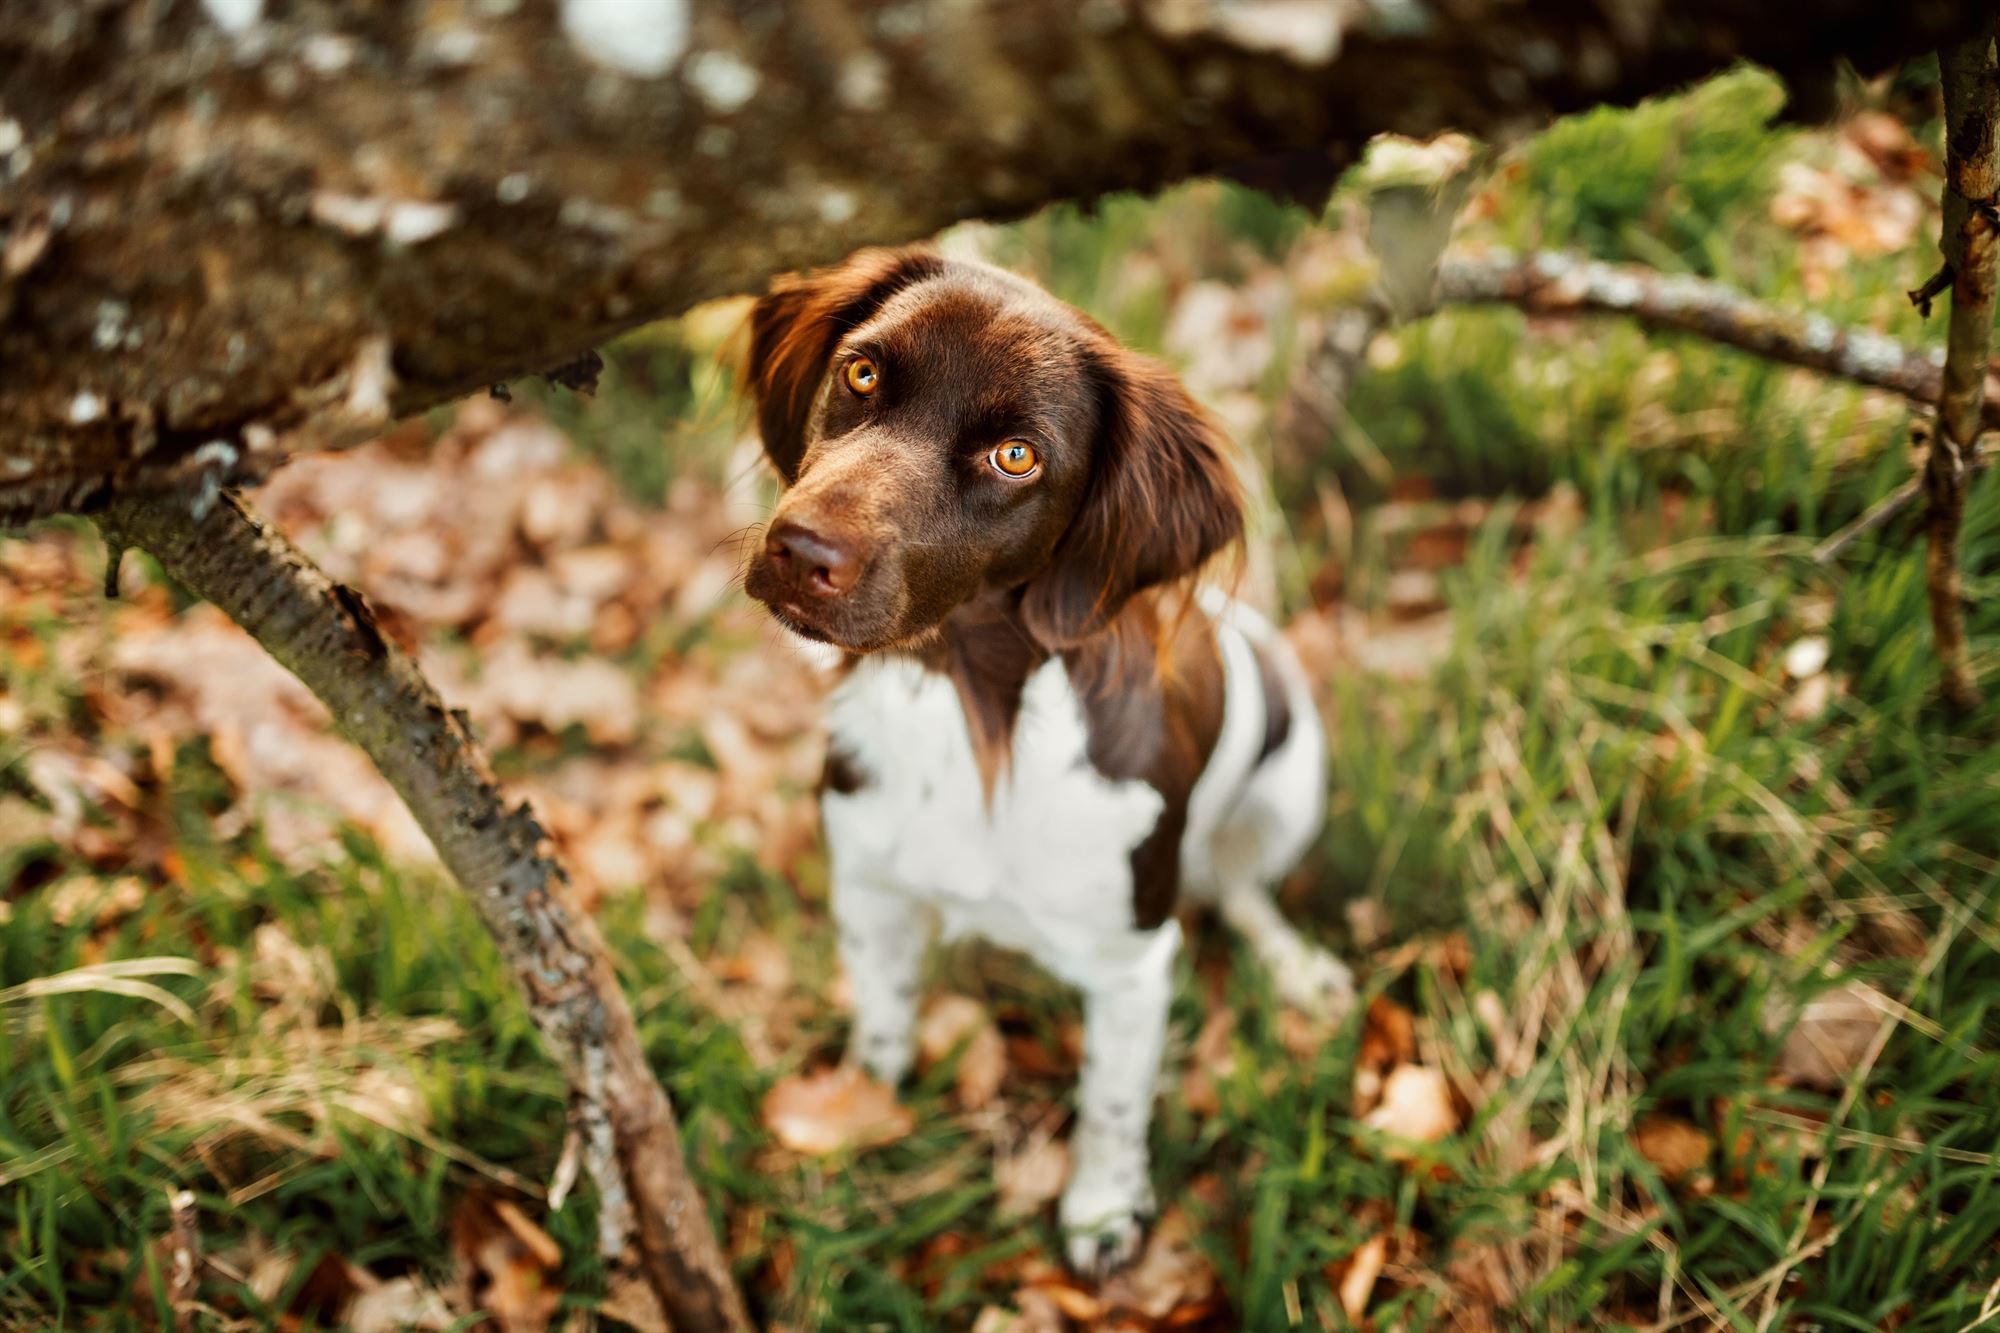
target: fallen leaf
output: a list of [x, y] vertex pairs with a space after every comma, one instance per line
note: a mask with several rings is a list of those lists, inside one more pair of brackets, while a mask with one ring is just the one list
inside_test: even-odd
[[1198, 1115], [1208, 1116], [1217, 1114], [1221, 1110], [1218, 1082], [1233, 1075], [1236, 1064], [1232, 1048], [1236, 1022], [1233, 1009], [1218, 1007], [1210, 1012], [1196, 1038], [1182, 1076], [1182, 1095], [1189, 1109]]
[[1865, 154], [1887, 180], [1901, 182], [1920, 175], [1936, 173], [1936, 163], [1932, 156], [1915, 138], [1906, 124], [1896, 117], [1880, 111], [1864, 110], [1853, 115], [1841, 129], [1842, 135]]
[[303, 801], [281, 797], [302, 795], [371, 831], [395, 857], [429, 862], [435, 855], [405, 806], [361, 751], [335, 736], [320, 703], [249, 636], [209, 604], [202, 604], [159, 626], [119, 634], [109, 648], [112, 676], [126, 694], [150, 701], [146, 712], [131, 719], [134, 725], [178, 735], [207, 735], [213, 760], [261, 816], [263, 836], [280, 855], [324, 854], [332, 840], [332, 821]]
[[823, 1155], [844, 1149], [876, 1146], [908, 1135], [914, 1126], [912, 1113], [898, 1102], [893, 1090], [871, 1079], [857, 1066], [843, 1065], [808, 1074], [780, 1078], [765, 1097], [762, 1108], [764, 1123], [784, 1147], [805, 1155]]
[[1131, 1266], [1113, 1275], [1098, 1292], [1103, 1301], [1117, 1309], [1137, 1312], [1171, 1327], [1185, 1322], [1175, 1316], [1208, 1311], [1218, 1294], [1215, 1272], [1195, 1243], [1193, 1226], [1184, 1210], [1169, 1206], [1152, 1229], [1140, 1258]]
[[[1031, 1288], [1051, 1300], [1063, 1315], [1072, 1320], [1087, 1323], [1093, 1322], [1105, 1314], [1106, 1304], [1097, 1297], [1063, 1279], [1054, 1279]], [[1025, 1297], [1029, 1294], [1025, 1290], [1021, 1295]], [[1023, 1300], [1024, 1312], [1027, 1303]]]
[[1224, 390], [1254, 388], [1278, 350], [1272, 327], [1284, 317], [1291, 294], [1280, 273], [1272, 272], [1251, 283], [1200, 281], [1188, 285], [1172, 308], [1163, 337], [1164, 346], [1182, 367], [1187, 381], [1212, 399]]
[[1383, 1084], [1380, 1103], [1364, 1119], [1364, 1124], [1392, 1138], [1383, 1151], [1392, 1160], [1406, 1162], [1417, 1156], [1410, 1146], [1439, 1142], [1458, 1127], [1447, 1082], [1442, 1072], [1422, 1065], [1402, 1064], [1390, 1071]]
[[1767, 1031], [1786, 1030], [1777, 1060], [1776, 1074], [1787, 1081], [1829, 1091], [1838, 1090], [1860, 1064], [1891, 1007], [1886, 997], [1869, 985], [1851, 981], [1808, 1000], [1793, 1020], [1791, 1006], [1778, 996], [1766, 1005], [1764, 1015]]
[[1377, 995], [1369, 1001], [1365, 1014], [1359, 1053], [1360, 1063], [1384, 1072], [1398, 1065], [1415, 1063], [1417, 1053], [1414, 1016], [1409, 1009], [1385, 995]]
[[1665, 1181], [1672, 1183], [1707, 1163], [1714, 1146], [1713, 1138], [1684, 1118], [1664, 1113], [1651, 1113], [1641, 1117], [1629, 1134], [1634, 1148], [1658, 1170]]
[[1334, 1039], [1343, 1023], [1344, 1015], [1340, 1019], [1330, 1015], [1309, 1015], [1287, 1004], [1273, 1016], [1272, 1026], [1280, 1044], [1293, 1056], [1302, 1061], [1311, 1060]]
[[1031, 1215], [1059, 1194], [1067, 1180], [1070, 1167], [1070, 1156], [1066, 1142], [1046, 1136], [1035, 1141], [1020, 1152], [997, 1158], [994, 1164], [994, 1176], [998, 1194], [996, 1209], [1001, 1218]]
[[563, 1256], [555, 1241], [510, 1200], [475, 1190], [464, 1195], [451, 1218], [451, 1239], [459, 1286], [468, 1307], [492, 1314], [494, 1324], [505, 1333], [537, 1333], [546, 1328], [559, 1305], [562, 1289], [558, 1280]]
[[631, 1272], [619, 1272], [609, 1276], [606, 1293], [599, 1307], [599, 1313], [631, 1328], [636, 1333], [671, 1333], [671, 1329], [655, 1292], [642, 1276]]
[[970, 1111], [986, 1106], [998, 1092], [1007, 1072], [1007, 1047], [998, 1027], [983, 1006], [966, 996], [948, 994], [937, 997], [925, 1010], [918, 1027], [918, 1047], [925, 1068], [940, 1063], [958, 1051], [955, 1082], [960, 1104]]
[[1364, 1241], [1353, 1253], [1346, 1273], [1341, 1279], [1338, 1292], [1344, 1313], [1350, 1321], [1358, 1324], [1364, 1316], [1375, 1285], [1385, 1265], [1388, 1252], [1387, 1237], [1377, 1234]]

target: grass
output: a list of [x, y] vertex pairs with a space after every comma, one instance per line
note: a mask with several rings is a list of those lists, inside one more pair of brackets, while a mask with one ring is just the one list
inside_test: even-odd
[[[1330, 672], [1334, 778], [1327, 835], [1294, 888], [1319, 932], [1369, 961], [1368, 986], [1420, 1015], [1420, 1054], [1468, 1096], [1465, 1128], [1405, 1166], [1350, 1112], [1362, 1031], [1300, 1049], [1254, 968], [1205, 931], [1175, 1005], [1176, 1070], [1217, 1007], [1235, 1014], [1207, 1113], [1169, 1076], [1153, 1139], [1160, 1196], [1186, 1205], [1240, 1328], [1345, 1327], [1333, 1277], [1370, 1236], [1393, 1237], [1393, 1263], [1368, 1312], [1377, 1327], [1773, 1326], [1957, 1331], [1991, 1322], [2000, 1263], [2000, 714], [1948, 718], [1935, 699], [1919, 541], [1896, 525], [1822, 570], [1807, 550], [1902, 479], [1903, 408], [1707, 347], [1605, 324], [1552, 332], [1489, 310], [1449, 313], [1383, 340], [1349, 407], [1400, 483], [1491, 502], [1442, 580], [1450, 648], [1413, 678]], [[0, 1324], [164, 1327], [161, 1267], [169, 1190], [195, 1189], [215, 1251], [256, 1245], [300, 1259], [279, 1291], [209, 1288], [257, 1321], [293, 1309], [320, 1255], [443, 1280], [453, 1202], [471, 1186], [547, 1182], [563, 1143], [563, 1095], [492, 952], [451, 890], [352, 831], [313, 866], [271, 855], [256, 826], [218, 833], [224, 781], [200, 740], [183, 740], [165, 827], [142, 832], [169, 848], [135, 906], [99, 917], [95, 898], [130, 891], [120, 867], [52, 835], [24, 742], [0, 749]], [[683, 1113], [689, 1150], [763, 1317], [793, 1328], [959, 1328], [1012, 1299], [1028, 1260], [1057, 1252], [1046, 1210], [1024, 1227], [997, 1215], [989, 1120], [956, 1107], [947, 1066], [915, 1085], [916, 1133], [876, 1151], [805, 1163], [771, 1149], [757, 1111], [770, 1080], [625, 894], [601, 908], [654, 1057]], [[1776, 89], [1743, 71], [1672, 102], [1565, 123], [1504, 162], [1468, 239], [1572, 247], [1724, 277], [1779, 300], [1806, 301], [1804, 252], [1769, 216], [1781, 163], [1833, 161], [1830, 137], [1771, 126]], [[1315, 219], [1243, 193], [1200, 187], [968, 234], [1146, 347], [1162, 346], [1181, 274], [1245, 283], [1315, 240]], [[726, 386], [705, 333], [677, 323], [613, 351], [603, 399], [547, 408], [642, 498], [726, 468]], [[1335, 438], [1307, 469], [1275, 478], [1293, 547], [1280, 582], [1299, 606], [1329, 561], [1379, 631], [1387, 576], [1409, 559], [1386, 487]], [[736, 863], [687, 924], [692, 956], [723, 957], [757, 933], [782, 941], [799, 988], [823, 998], [834, 980], [821, 883]], [[1892, 1002], [1837, 1088], [1774, 1084], [1784, 1033], [1768, 1016], [1858, 979]], [[61, 603], [8, 606], [5, 699], [20, 733], [81, 723], [91, 671], [60, 668]], [[1936, 341], [1900, 298], [1931, 261], [1923, 231], [1908, 249], [1854, 257], [1821, 305], [1832, 316]], [[1055, 1049], [1075, 1002], [1012, 962], [971, 952], [945, 963], [1025, 1043]], [[2000, 564], [2000, 479], [1988, 475], [1971, 498], [1963, 556], [1970, 586], [1987, 595]], [[600, 1291], [587, 1197], [542, 1218], [565, 1252], [569, 1311]], [[1711, 1135], [1699, 1169], [1673, 1179], [1638, 1149], [1633, 1126], [1665, 1115]], [[1068, 1077], [1016, 1063], [1004, 1104], [1016, 1124], [1061, 1108]], [[1808, 709], [1781, 658], [1803, 636], [1825, 637], [1832, 691]], [[819, 1002], [786, 1053], [787, 1066], [838, 1050], [842, 1019]], [[2000, 603], [1982, 594], [1969, 626], [1990, 697]], [[1355, 904], [1380, 903], [1387, 935], [1354, 942]], [[181, 970], [118, 977], [107, 963], [191, 959]], [[1282, 350], [1313, 311], [1293, 307], [1273, 334]], [[1326, 521], [1331, 496], [1356, 514], [1351, 538]], [[1247, 390], [1267, 408], [1284, 383], [1276, 369]], [[80, 988], [38, 995], [36, 979], [69, 975]]]

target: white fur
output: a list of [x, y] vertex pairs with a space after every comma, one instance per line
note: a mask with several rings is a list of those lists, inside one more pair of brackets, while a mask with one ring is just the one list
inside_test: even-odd
[[[1085, 1048], [1071, 1178], [1060, 1207], [1075, 1265], [1100, 1274], [1133, 1256], [1152, 1200], [1145, 1144], [1181, 933], [1174, 922], [1142, 930], [1134, 924], [1130, 853], [1155, 827], [1163, 800], [1148, 783], [1107, 779], [1088, 763], [1085, 712], [1060, 660], [1044, 662], [1025, 685], [1008, 761], [986, 799], [965, 716], [952, 682], [904, 657], [865, 658], [832, 696], [831, 743], [858, 767], [863, 786], [849, 795], [829, 790], [822, 798], [840, 943], [857, 1004], [851, 1054], [878, 1077], [894, 1083], [909, 1068], [922, 958], [932, 937], [974, 935], [1025, 953], [1086, 995]], [[1352, 991], [1347, 969], [1290, 930], [1268, 896], [1317, 832], [1323, 809], [1324, 739], [1305, 676], [1271, 627], [1247, 609], [1218, 596], [1204, 599], [1223, 658], [1225, 698], [1221, 732], [1191, 796], [1181, 856], [1183, 891], [1216, 905], [1268, 965], [1284, 998], [1321, 1011], [1337, 1010]], [[1267, 719], [1253, 640], [1277, 663], [1287, 690], [1292, 723], [1285, 743], [1258, 764]]]

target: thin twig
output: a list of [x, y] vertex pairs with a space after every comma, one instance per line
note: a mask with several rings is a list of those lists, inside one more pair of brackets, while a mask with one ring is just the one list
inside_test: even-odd
[[[1926, 493], [1924, 476], [1920, 471], [1857, 518], [1813, 548], [1812, 557], [1817, 564], [1828, 565], [1837, 560], [1860, 538], [1898, 518]], [[1972, 471], [1975, 475], [1987, 466], [1995, 452], [1995, 447], [1988, 443], [1978, 450], [1972, 462]], [[1925, 425], [1926, 439], [1929, 434], [1928, 423], [1917, 423]]]
[[1936, 297], [1949, 289], [1953, 280], [1953, 269], [1947, 262], [1918, 288], [1907, 293], [1908, 298], [1926, 320], [1933, 314], [1933, 303]]
[[564, 872], [545, 850], [546, 835], [527, 806], [508, 807], [466, 725], [442, 701], [411, 658], [382, 634], [362, 597], [329, 578], [231, 493], [200, 507], [171, 494], [121, 497], [98, 518], [109, 540], [146, 549], [172, 578], [222, 609], [325, 703], [340, 730], [363, 749], [405, 801], [492, 936], [527, 1002], [528, 1010], [571, 1090], [571, 1118], [599, 1201], [600, 1243], [615, 1283], [629, 1288], [635, 1274], [682, 1333], [747, 1330], [751, 1326], [699, 1193], [687, 1171], [670, 1102], [648, 1066], [633, 1017], [595, 924], [570, 898]]
[[1861, 537], [1889, 523], [1909, 508], [1924, 491], [1923, 478], [1919, 475], [1908, 480], [1853, 521], [1814, 547], [1811, 557], [1818, 565], [1832, 564]]
[[1968, 660], [1958, 550], [1972, 454], [1985, 421], [1987, 371], [1996, 296], [1995, 249], [2000, 237], [1994, 199], [2000, 192], [2000, 154], [1996, 153], [1995, 121], [2000, 109], [1993, 39], [1990, 31], [1940, 51], [1947, 148], [1940, 249], [1953, 274], [1948, 342], [1937, 412], [1938, 427], [1924, 474], [1928, 503], [1927, 589], [1944, 696], [1954, 708], [1969, 712], [1979, 701]]
[[192, 1190], [181, 1190], [170, 1196], [170, 1271], [168, 1277], [168, 1304], [173, 1314], [177, 1333], [189, 1333], [197, 1327], [200, 1310], [199, 1287], [203, 1261], [197, 1197]]

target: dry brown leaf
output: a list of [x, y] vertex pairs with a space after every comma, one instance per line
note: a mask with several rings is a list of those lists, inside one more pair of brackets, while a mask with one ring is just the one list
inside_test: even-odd
[[970, 1110], [986, 1106], [998, 1092], [1007, 1072], [1007, 1045], [992, 1017], [980, 1003], [960, 994], [940, 995], [926, 1007], [918, 1026], [918, 1045], [923, 1066], [930, 1067], [959, 1052], [954, 1082], [961, 1105]]
[[1664, 1113], [1651, 1113], [1640, 1118], [1629, 1134], [1634, 1148], [1659, 1171], [1663, 1179], [1671, 1183], [1706, 1164], [1714, 1146], [1714, 1138], [1684, 1118]]
[[[1860, 1064], [1891, 1007], [1887, 998], [1870, 986], [1851, 980], [1808, 1001], [1785, 1033], [1777, 1061], [1776, 1074], [1788, 1081], [1830, 1091], [1839, 1089]], [[1784, 1027], [1791, 1012], [1790, 1006], [1776, 997], [1765, 1007], [1765, 1021], [1769, 1032]]]
[[[1055, 1279], [1037, 1285], [1032, 1290], [1045, 1296], [1069, 1319], [1090, 1324], [1103, 1316], [1106, 1311], [1105, 1303], [1096, 1296], [1062, 1279]], [[1028, 1292], [1024, 1291], [1021, 1296], [1026, 1297]]]
[[1303, 1061], [1312, 1059], [1336, 1037], [1344, 1022], [1344, 1015], [1338, 1018], [1331, 1015], [1309, 1015], [1288, 1005], [1277, 1011], [1272, 1020], [1272, 1025], [1279, 1042], [1292, 1055]]
[[1414, 1063], [1417, 1055], [1414, 1014], [1406, 1007], [1384, 995], [1377, 995], [1369, 1001], [1365, 1014], [1358, 1061], [1363, 1065], [1385, 1072], [1397, 1065]]
[[1098, 1292], [1103, 1301], [1117, 1309], [1138, 1312], [1150, 1319], [1175, 1327], [1177, 1313], [1206, 1311], [1218, 1294], [1215, 1273], [1194, 1242], [1194, 1229], [1184, 1210], [1170, 1206], [1162, 1215], [1148, 1237], [1146, 1247], [1136, 1263], [1112, 1276]]
[[1937, 165], [1931, 153], [1917, 141], [1906, 124], [1896, 117], [1880, 111], [1864, 110], [1855, 114], [1841, 129], [1842, 135], [1864, 153], [1882, 175], [1890, 181], [1906, 181], [1918, 176], [1936, 173]]
[[997, 1158], [994, 1164], [994, 1174], [998, 1195], [996, 1209], [999, 1217], [1008, 1218], [1032, 1214], [1059, 1195], [1068, 1177], [1071, 1162], [1067, 1145], [1060, 1139], [1045, 1137], [1032, 1142], [1020, 1152]]
[[765, 1097], [762, 1109], [764, 1122], [781, 1144], [798, 1153], [816, 1155], [880, 1145], [908, 1135], [914, 1126], [912, 1113], [898, 1102], [893, 1090], [871, 1079], [857, 1066], [844, 1065], [809, 1074], [788, 1076], [779, 1080]]
[[1392, 1142], [1385, 1147], [1385, 1155], [1396, 1161], [1411, 1161], [1416, 1155], [1409, 1146], [1439, 1142], [1458, 1127], [1448, 1084], [1442, 1072], [1422, 1065], [1402, 1064], [1390, 1071], [1382, 1086], [1380, 1103], [1363, 1120], [1367, 1126], [1391, 1137]]
[[618, 1272], [609, 1277], [606, 1294], [599, 1306], [599, 1313], [633, 1329], [637, 1333], [673, 1333], [653, 1289], [641, 1275], [628, 1272]]
[[462, 1198], [451, 1219], [451, 1238], [459, 1285], [468, 1307], [492, 1314], [494, 1325], [506, 1333], [537, 1333], [546, 1327], [558, 1307], [562, 1291], [559, 1281], [562, 1253], [556, 1242], [512, 1201], [474, 1190]]
[[554, 734], [577, 724], [596, 745], [625, 745], [636, 736], [639, 714], [638, 693], [630, 678], [616, 666], [599, 658], [568, 659], [533, 652], [518, 641], [505, 640], [482, 658], [478, 679], [459, 696], [466, 707], [497, 733], [512, 734], [507, 723], [534, 725]]
[[1226, 1007], [1218, 1007], [1210, 1012], [1196, 1038], [1182, 1076], [1182, 1095], [1189, 1109], [1199, 1116], [1216, 1115], [1221, 1110], [1217, 1083], [1233, 1075], [1235, 1064], [1232, 1042], [1236, 1024], [1234, 1012]]
[[1387, 1237], [1377, 1234], [1362, 1242], [1350, 1258], [1346, 1273], [1341, 1279], [1338, 1292], [1344, 1313], [1350, 1321], [1358, 1324], [1364, 1316], [1375, 1285], [1385, 1265], [1388, 1252]]
[[1850, 147], [1839, 164], [1828, 169], [1796, 161], [1781, 166], [1778, 193], [1773, 196], [1769, 211], [1773, 221], [1800, 234], [1799, 254], [1809, 296], [1817, 298], [1829, 291], [1852, 257], [1892, 253], [1908, 248], [1926, 217], [1927, 204], [1914, 189], [1861, 178], [1875, 175], [1875, 167], [1860, 150]]
[[331, 733], [325, 711], [307, 690], [249, 636], [205, 603], [157, 627], [117, 635], [109, 653], [113, 674], [127, 694], [151, 701], [147, 711], [128, 720], [141, 730], [162, 729], [174, 735], [207, 735], [216, 763], [261, 815], [264, 838], [283, 856], [322, 853], [331, 844], [331, 820], [310, 808], [314, 804], [367, 828], [398, 859], [432, 861], [431, 846], [394, 792], [360, 751]]

